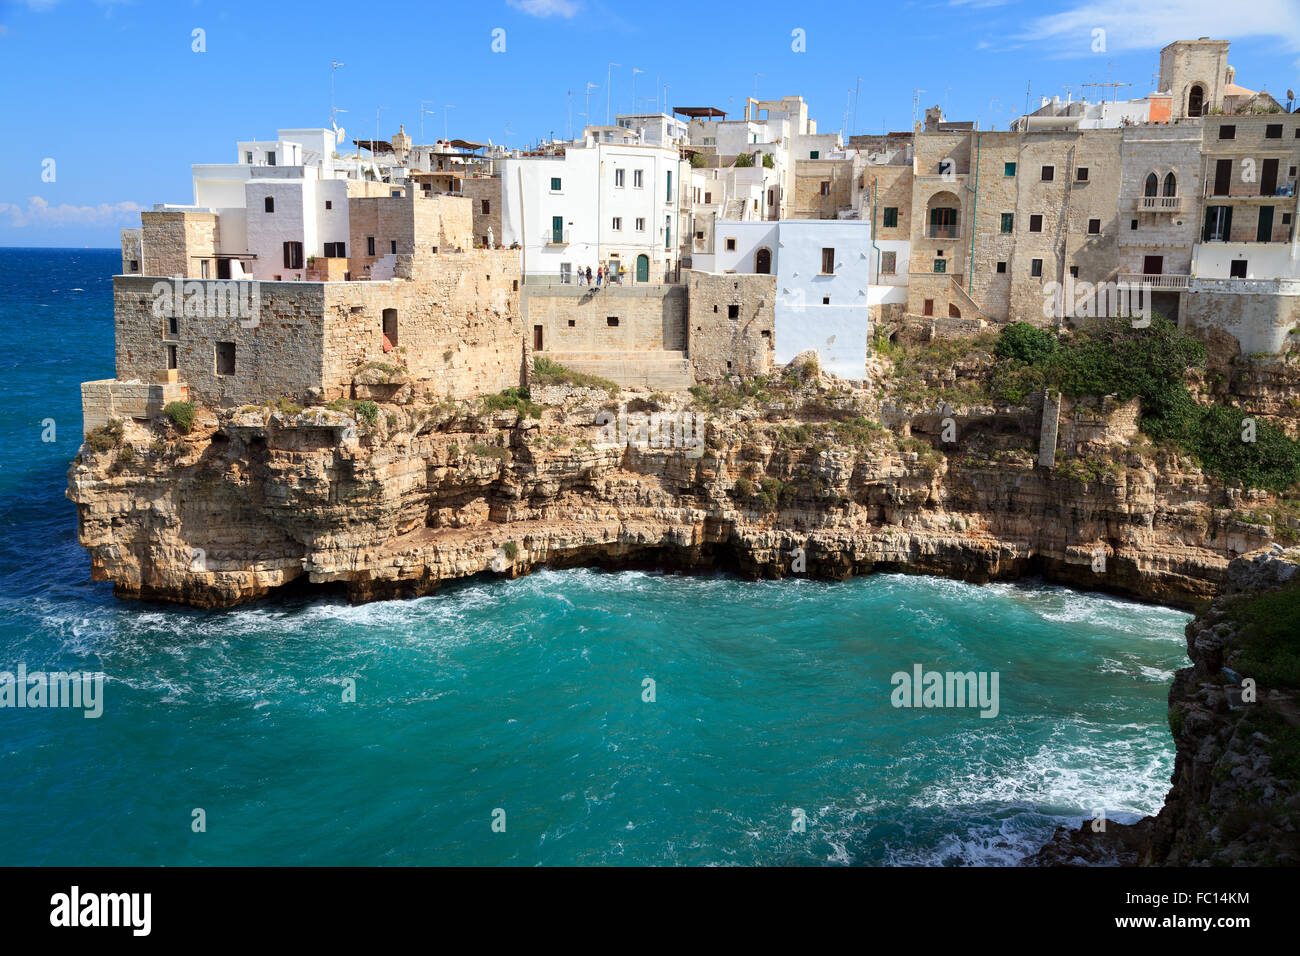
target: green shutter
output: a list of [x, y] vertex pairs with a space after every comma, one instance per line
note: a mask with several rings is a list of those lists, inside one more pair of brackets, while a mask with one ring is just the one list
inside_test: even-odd
[[1001, 213], [1001, 232], [1005, 234], [1013, 232], [1014, 218], [1014, 213]]
[[1014, 177], [1016, 173], [1016, 162], [1006, 162], [1004, 165], [1004, 176], [1009, 177]]

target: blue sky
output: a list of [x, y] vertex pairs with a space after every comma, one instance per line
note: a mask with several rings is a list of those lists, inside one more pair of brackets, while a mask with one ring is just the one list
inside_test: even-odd
[[[1030, 0], [903, 0], [882, 5], [841, 2], [614, 3], [609, 0], [487, 0], [449, 5], [210, 0], [0, 0], [0, 246], [116, 246], [119, 228], [138, 224], [138, 209], [156, 202], [191, 202], [190, 163], [233, 161], [236, 140], [272, 138], [277, 127], [328, 126], [330, 61], [340, 60], [335, 97], [348, 138], [372, 136], [378, 106], [384, 136], [402, 122], [418, 142], [423, 101], [426, 140], [447, 130], [454, 137], [519, 145], [567, 132], [571, 89], [574, 128], [581, 126], [588, 81], [593, 122], [605, 120], [608, 63], [616, 62], [608, 89], [614, 113], [632, 107], [632, 67], [639, 109], [665, 84], [669, 105], [712, 105], [738, 113], [755, 88], [763, 99], [801, 93], [823, 132], [853, 123], [849, 90], [858, 85], [856, 130], [907, 129], [912, 119], [912, 88], [922, 88], [921, 105], [940, 104], [948, 116], [1002, 128], [1025, 107], [1028, 83], [1034, 100], [1087, 82], [1130, 81], [1122, 96], [1148, 93], [1162, 44], [1207, 35], [1232, 41], [1238, 83], [1277, 94], [1300, 86], [1300, 0], [1146, 0], [1083, 0], [1053, 4]], [[792, 51], [792, 31], [805, 30], [806, 52]], [[505, 53], [493, 53], [493, 30], [504, 30]], [[193, 30], [203, 29], [206, 52], [194, 52]], [[1093, 52], [1096, 29], [1105, 30], [1105, 52]], [[42, 176], [53, 159], [53, 182]]]

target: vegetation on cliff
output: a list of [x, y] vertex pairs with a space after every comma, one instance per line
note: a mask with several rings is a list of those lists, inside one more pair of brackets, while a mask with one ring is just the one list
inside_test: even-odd
[[1027, 323], [1013, 323], [1003, 330], [993, 351], [998, 360], [990, 378], [990, 392], [995, 399], [1012, 403], [1023, 402], [1032, 392], [1053, 388], [1068, 396], [1115, 395], [1122, 401], [1140, 397], [1142, 404], [1141, 428], [1153, 439], [1172, 442], [1199, 461], [1206, 472], [1226, 481], [1238, 480], [1245, 486], [1281, 491], [1300, 481], [1300, 443], [1288, 438], [1284, 431], [1233, 406], [1197, 403], [1187, 385], [1188, 374], [1206, 367], [1206, 348], [1162, 316], [1155, 316], [1147, 328], [1134, 328], [1128, 319], [1112, 319], [1058, 338], [1054, 330], [1035, 327]]

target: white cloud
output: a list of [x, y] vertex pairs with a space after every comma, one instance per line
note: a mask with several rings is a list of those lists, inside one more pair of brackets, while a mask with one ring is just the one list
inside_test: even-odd
[[25, 207], [18, 204], [0, 202], [0, 217], [9, 217], [7, 225], [17, 228], [32, 226], [62, 227], [68, 226], [130, 224], [145, 207], [131, 201], [82, 206], [68, 204], [50, 205], [43, 197], [35, 196], [29, 198]]
[[1128, 0], [1091, 0], [1063, 12], [1038, 18], [1030, 23], [1024, 39], [1034, 42], [1056, 44], [1059, 48], [1050, 52], [1084, 55], [1091, 53], [1092, 31], [1097, 28], [1105, 29], [1107, 51], [1124, 51], [1158, 49], [1173, 41], [1204, 36], [1228, 40], [1258, 37], [1280, 39], [1289, 51], [1300, 52], [1300, 0], [1251, 0], [1247, 16], [1240, 5], [1217, 0], [1149, 0], [1139, 3]]
[[528, 15], [544, 18], [554, 16], [569, 18], [573, 17], [578, 11], [578, 4], [572, 0], [507, 0], [508, 5]]

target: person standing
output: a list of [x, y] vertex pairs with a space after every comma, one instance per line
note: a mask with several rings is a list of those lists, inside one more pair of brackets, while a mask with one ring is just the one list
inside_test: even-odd
[[591, 285], [592, 281], [592, 271], [590, 266], [586, 267], [585, 276], [587, 285]]
[[596, 277], [596, 282], [597, 288], [600, 288], [602, 284], [604, 273], [604, 266], [598, 266]]

